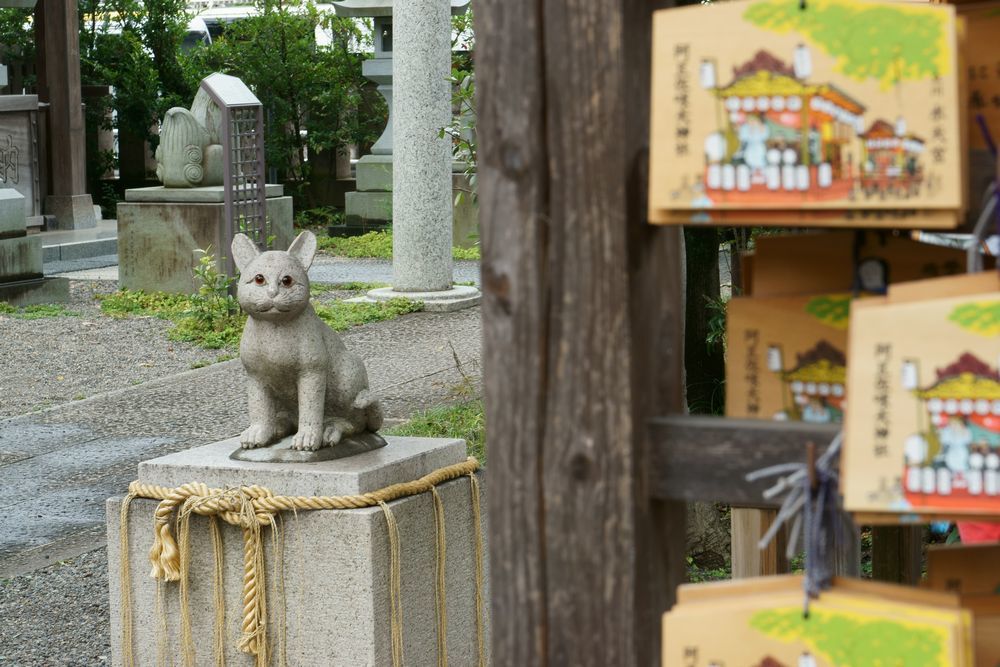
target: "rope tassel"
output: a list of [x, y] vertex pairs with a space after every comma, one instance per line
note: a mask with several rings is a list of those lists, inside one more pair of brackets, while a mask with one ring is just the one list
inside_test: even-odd
[[[470, 477], [473, 502], [477, 642], [480, 666], [486, 664], [483, 631], [483, 547], [480, 529], [478, 462], [470, 456], [465, 462], [441, 468], [419, 479], [364, 494], [344, 496], [280, 496], [261, 486], [215, 489], [201, 483], [191, 483], [173, 488], [132, 482], [120, 513], [121, 584], [122, 588], [123, 653], [126, 665], [134, 665], [130, 582], [128, 572], [128, 510], [133, 497], [160, 500], [154, 513], [153, 543], [149, 551], [151, 573], [159, 588], [165, 581], [180, 581], [182, 646], [183, 665], [195, 664], [195, 654], [188, 606], [190, 555], [189, 524], [192, 513], [208, 517], [215, 559], [213, 578], [215, 613], [215, 665], [224, 665], [224, 597], [222, 593], [222, 544], [217, 519], [243, 529], [243, 583], [239, 650], [255, 657], [256, 667], [269, 666], [272, 657], [269, 649], [263, 528], [270, 527], [275, 550], [281, 542], [276, 518], [282, 511], [354, 509], [380, 506], [387, 522], [390, 556], [391, 637], [393, 665], [400, 667], [403, 661], [402, 606], [400, 572], [401, 551], [398, 525], [388, 504], [395, 500], [428, 492], [433, 494], [436, 541], [436, 588], [438, 647], [438, 665], [447, 666], [444, 506], [435, 486], [466, 476]], [[283, 643], [279, 641], [278, 662], [284, 664]], [[166, 624], [163, 615], [160, 642], [165, 642]], [[180, 546], [170, 526], [176, 520]]]

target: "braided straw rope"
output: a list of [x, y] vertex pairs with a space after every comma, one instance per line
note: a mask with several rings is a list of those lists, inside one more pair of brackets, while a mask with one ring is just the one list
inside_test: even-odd
[[[242, 612], [240, 650], [256, 657], [256, 666], [264, 667], [270, 664], [268, 641], [264, 550], [261, 536], [264, 526], [276, 530], [275, 517], [282, 511], [313, 510], [345, 510], [379, 506], [386, 517], [390, 547], [390, 599], [393, 665], [401, 667], [403, 659], [402, 614], [400, 573], [400, 549], [398, 527], [388, 503], [402, 498], [429, 492], [434, 494], [438, 562], [436, 582], [439, 664], [447, 665], [446, 620], [444, 605], [444, 515], [435, 486], [469, 475], [473, 499], [476, 571], [476, 625], [480, 664], [485, 665], [482, 610], [482, 538], [480, 532], [479, 485], [475, 474], [479, 467], [477, 459], [470, 457], [464, 462], [444, 467], [414, 481], [392, 485], [370, 493], [341, 496], [280, 496], [258, 485], [224, 489], [211, 488], [201, 483], [189, 483], [173, 488], [132, 481], [120, 515], [123, 663], [129, 667], [134, 666], [131, 601], [128, 561], [128, 510], [132, 498], [146, 498], [160, 501], [154, 513], [154, 541], [149, 553], [152, 577], [157, 581], [181, 581], [181, 623], [183, 662], [187, 665], [195, 662], [187, 606], [189, 554], [189, 520], [192, 513], [209, 517], [215, 561], [213, 579], [216, 610], [215, 629], [215, 662], [219, 667], [225, 663], [221, 643], [225, 618], [221, 588], [222, 552], [217, 518], [241, 528], [244, 542]], [[170, 527], [175, 514], [181, 545], [175, 539]]]

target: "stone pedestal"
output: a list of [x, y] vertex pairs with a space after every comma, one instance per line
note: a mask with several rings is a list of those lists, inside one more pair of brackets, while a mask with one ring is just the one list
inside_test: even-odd
[[45, 213], [55, 218], [56, 228], [61, 230], [78, 229], [89, 229], [96, 226], [98, 217], [90, 194], [80, 194], [76, 195], [48, 195], [45, 200]]
[[[190, 294], [199, 288], [192, 272], [200, 260], [197, 250], [211, 248], [220, 271], [227, 270], [223, 258], [229, 256], [231, 239], [226, 237], [224, 186], [215, 186], [196, 188], [165, 188], [161, 186], [126, 190], [125, 201], [117, 205], [118, 230], [119, 282], [120, 288]], [[284, 195], [281, 185], [266, 185], [266, 215], [270, 220], [275, 249], [286, 249], [293, 239], [292, 218], [292, 198]]]
[[[281, 515], [284, 545], [283, 570], [278, 570], [269, 530], [265, 536], [270, 645], [275, 656], [280, 649], [279, 632], [283, 617], [287, 635], [286, 653], [289, 666], [346, 665], [391, 665], [388, 532], [381, 508], [308, 512]], [[462, 440], [390, 437], [386, 447], [351, 458], [313, 464], [265, 464], [234, 461], [228, 456], [239, 444], [235, 438], [139, 464], [139, 481], [173, 487], [194, 480], [216, 487], [258, 484], [284, 495], [337, 495], [362, 493], [421, 477], [435, 469], [465, 460], [465, 446]], [[411, 666], [436, 665], [435, 530], [432, 495], [422, 494], [389, 503], [399, 528], [403, 620], [404, 664]], [[470, 501], [470, 480], [466, 477], [439, 485], [445, 515], [448, 662], [456, 666], [476, 666], [474, 529]], [[135, 664], [156, 665], [160, 618], [156, 610], [156, 582], [149, 577], [148, 551], [152, 540], [152, 518], [157, 502], [150, 500], [133, 501], [128, 526]], [[190, 605], [197, 665], [213, 665], [213, 559], [206, 518], [196, 517], [191, 526]], [[251, 660], [238, 652], [243, 567], [242, 538], [240, 529], [223, 523], [226, 664], [250, 664]], [[108, 500], [108, 549], [111, 614], [112, 664], [122, 665], [122, 635], [119, 530], [120, 499]], [[178, 583], [161, 584], [167, 622], [166, 645], [175, 662], [179, 661], [179, 610]], [[284, 581], [284, 597], [277, 583]]]
[[63, 278], [44, 278], [43, 271], [42, 237], [36, 235], [28, 236], [25, 209], [25, 197], [14, 189], [0, 189], [0, 301], [16, 306], [67, 301], [69, 297], [69, 282]]
[[0, 180], [5, 188], [14, 189], [23, 195], [24, 212], [29, 226], [42, 227], [42, 193], [44, 189], [41, 183], [42, 170], [39, 163], [38, 97], [34, 95], [0, 95], [0, 162]]
[[361, 233], [385, 229], [390, 225], [393, 217], [392, 172], [392, 155], [371, 155], [363, 156], [356, 164], [356, 191], [345, 193], [345, 221], [347, 229]]

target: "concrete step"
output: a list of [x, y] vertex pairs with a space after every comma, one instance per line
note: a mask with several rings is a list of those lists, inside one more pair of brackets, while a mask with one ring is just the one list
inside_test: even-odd
[[43, 255], [43, 263], [48, 264], [56, 262], [67, 262], [117, 254], [117, 222], [113, 220], [101, 220], [95, 228], [87, 229], [43, 232], [38, 235], [42, 237]]

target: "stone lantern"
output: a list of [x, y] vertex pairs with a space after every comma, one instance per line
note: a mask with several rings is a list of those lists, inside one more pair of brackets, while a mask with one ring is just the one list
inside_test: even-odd
[[[342, 0], [333, 2], [337, 16], [356, 17], [373, 17], [374, 39], [374, 57], [363, 62], [362, 73], [377, 85], [378, 92], [385, 98], [389, 112], [388, 122], [382, 134], [372, 147], [371, 154], [361, 157], [356, 166], [356, 191], [345, 194], [345, 207], [348, 226], [365, 231], [387, 225], [392, 220], [392, 199], [393, 111], [392, 18], [393, 0]], [[459, 15], [467, 11], [470, 0], [449, 0], [452, 15]]]

